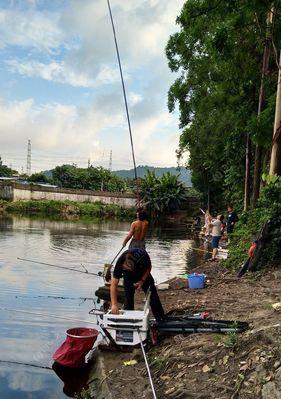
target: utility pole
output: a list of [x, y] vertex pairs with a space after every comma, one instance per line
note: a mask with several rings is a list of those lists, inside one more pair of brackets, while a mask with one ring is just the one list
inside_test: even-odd
[[109, 170], [112, 171], [112, 150], [110, 150], [109, 165]]
[[270, 169], [269, 174], [272, 175], [276, 174], [281, 176], [281, 51], [280, 53], [279, 66], [278, 81], [277, 88], [276, 103], [275, 116], [273, 136], [273, 141], [271, 154]]
[[[265, 89], [264, 84], [266, 76], [268, 72], [269, 61], [270, 55], [270, 50], [272, 39], [272, 32], [273, 10], [273, 5], [271, 9], [268, 13], [267, 18], [266, 35], [263, 56], [261, 81], [259, 94], [258, 115], [258, 119], [265, 106]], [[254, 175], [253, 190], [253, 207], [256, 206], [260, 191], [261, 167], [261, 148], [259, 144], [256, 144], [255, 151]]]
[[26, 170], [27, 176], [30, 176], [31, 174], [31, 140], [29, 139], [28, 138], [27, 154], [27, 165]]
[[90, 159], [88, 159], [88, 168], [90, 168]]

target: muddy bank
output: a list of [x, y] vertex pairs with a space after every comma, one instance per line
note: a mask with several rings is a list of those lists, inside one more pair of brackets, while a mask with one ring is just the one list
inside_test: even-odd
[[[280, 301], [280, 286], [281, 270], [277, 269], [254, 275], [247, 275], [240, 280], [234, 274], [224, 269], [217, 263], [204, 263], [197, 269], [208, 275], [208, 286], [202, 290], [189, 290], [185, 285], [171, 282], [169, 290], [159, 292], [166, 312], [184, 310], [193, 313], [208, 311], [211, 318], [246, 321], [250, 323], [249, 331], [239, 334], [234, 333], [222, 334], [182, 334], [161, 338], [157, 346], [148, 348], [148, 355], [153, 379], [158, 398], [174, 398], [257, 399], [280, 399], [281, 385], [281, 353], [280, 336], [281, 328], [280, 313], [273, 310], [271, 304]], [[140, 350], [136, 350], [132, 353], [102, 352], [104, 363], [104, 380], [113, 396], [124, 399], [139, 398], [153, 398], [144, 362]], [[124, 362], [132, 359], [138, 360], [134, 366], [125, 366]], [[137, 300], [140, 307], [144, 301], [141, 295]]]

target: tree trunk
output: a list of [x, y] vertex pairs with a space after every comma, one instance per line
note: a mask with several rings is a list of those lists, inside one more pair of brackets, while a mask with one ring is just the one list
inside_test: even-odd
[[279, 67], [278, 80], [276, 100], [275, 119], [274, 125], [273, 140], [270, 165], [270, 170], [269, 174], [272, 175], [276, 174], [281, 176], [281, 53], [280, 51]]
[[250, 136], [248, 132], [247, 134], [246, 142], [245, 171], [245, 182], [244, 201], [244, 211], [248, 210], [249, 206], [250, 206], [250, 168], [251, 162], [250, 158], [251, 150], [251, 145]]
[[256, 143], [255, 150], [254, 170], [253, 193], [253, 207], [256, 207], [259, 196], [260, 190], [261, 169], [261, 149], [259, 145], [257, 144]]
[[[268, 71], [270, 52], [271, 43], [272, 39], [272, 28], [273, 12], [272, 8], [268, 13], [267, 19], [266, 36], [263, 57], [262, 70], [262, 74], [260, 88], [259, 96], [258, 113], [258, 117], [259, 117], [264, 108], [265, 102], [265, 93], [264, 82]], [[253, 194], [253, 207], [256, 206], [260, 191], [261, 169], [261, 149], [259, 144], [256, 144], [255, 153], [254, 173]]]

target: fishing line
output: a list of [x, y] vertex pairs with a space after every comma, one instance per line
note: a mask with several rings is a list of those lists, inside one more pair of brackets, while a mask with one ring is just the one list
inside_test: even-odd
[[142, 339], [139, 328], [137, 331], [139, 336], [140, 342], [141, 347], [142, 351], [146, 366], [151, 387], [154, 399], [158, 399], [157, 398], [154, 387], [153, 383], [149, 366], [146, 355], [142, 340]]
[[83, 266], [85, 269], [85, 271], [78, 270], [76, 269], [63, 266], [56, 265], [43, 262], [17, 257], [18, 260], [26, 261], [27, 262], [39, 264], [52, 267], [69, 270], [79, 273], [91, 275], [102, 277], [102, 272], [94, 273], [90, 272]]

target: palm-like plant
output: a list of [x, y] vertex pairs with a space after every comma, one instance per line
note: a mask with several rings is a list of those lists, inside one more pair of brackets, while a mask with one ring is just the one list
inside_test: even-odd
[[165, 214], [171, 214], [179, 208], [181, 202], [185, 200], [187, 194], [186, 189], [182, 183], [178, 180], [178, 176], [174, 175], [170, 173], [163, 174], [162, 177], [157, 177], [154, 171], [148, 171], [144, 178], [141, 182], [141, 188], [140, 192], [142, 201], [147, 210], [154, 216], [157, 216]]

